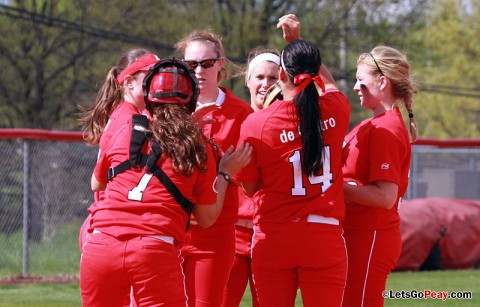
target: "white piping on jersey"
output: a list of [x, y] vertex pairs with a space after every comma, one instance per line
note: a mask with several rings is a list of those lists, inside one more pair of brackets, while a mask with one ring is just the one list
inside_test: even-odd
[[[259, 226], [253, 225], [253, 234], [251, 240], [250, 257], [250, 259], [252, 259], [253, 251], [253, 246], [255, 235], [257, 231], [257, 227]], [[253, 272], [253, 270], [251, 274], [252, 276], [253, 285], [255, 285], [255, 276]], [[257, 294], [257, 301], [258, 299], [258, 292]]]
[[346, 243], [344, 235], [344, 231], [342, 227], [341, 239], [342, 238], [344, 246], [344, 249], [346, 257], [346, 269], [344, 282], [343, 289], [344, 289], [342, 294], [342, 298], [340, 306], [342, 306], [344, 301], [345, 295], [345, 290], [347, 281], [348, 273], [348, 255]]
[[180, 269], [183, 279], [183, 287], [185, 298], [185, 307], [188, 307], [188, 296], [186, 288], [186, 279], [184, 271], [183, 264], [185, 262], [185, 258], [182, 254], [182, 253], [181, 249], [178, 249], [178, 257], [180, 260]]
[[373, 238], [370, 250], [369, 258], [368, 259], [366, 272], [363, 289], [362, 294], [362, 296], [361, 307], [365, 306], [364, 305], [365, 294], [366, 286], [367, 282], [371, 259], [376, 239], [376, 229], [373, 234]]

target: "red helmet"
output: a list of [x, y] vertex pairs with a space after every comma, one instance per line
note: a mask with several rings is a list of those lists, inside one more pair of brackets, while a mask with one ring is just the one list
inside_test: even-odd
[[143, 84], [144, 98], [147, 105], [160, 104], [187, 104], [190, 112], [195, 110], [197, 100], [199, 95], [198, 82], [192, 69], [187, 64], [180, 60], [173, 58], [167, 58], [160, 61], [151, 68], [145, 78]]

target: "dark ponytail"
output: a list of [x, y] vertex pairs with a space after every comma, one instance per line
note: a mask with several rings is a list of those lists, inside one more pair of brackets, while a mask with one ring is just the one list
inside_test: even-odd
[[[321, 127], [321, 116], [319, 106], [319, 94], [312, 79], [307, 86], [294, 96], [294, 101], [297, 113], [303, 150], [302, 168], [305, 173], [310, 176], [319, 174], [322, 164], [323, 150], [324, 146]], [[300, 39], [291, 42], [283, 49], [281, 60], [283, 68], [287, 73], [291, 82], [294, 83], [294, 77], [302, 74], [306, 74], [313, 78], [318, 76], [321, 64], [320, 51], [316, 45], [306, 40]]]

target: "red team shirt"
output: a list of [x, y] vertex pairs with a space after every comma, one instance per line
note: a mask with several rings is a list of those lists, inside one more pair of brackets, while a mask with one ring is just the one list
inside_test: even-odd
[[[124, 100], [120, 105], [118, 105], [109, 117], [109, 119], [100, 139], [99, 146], [100, 150], [106, 147], [110, 143], [113, 136], [121, 127], [130, 122], [133, 114], [140, 114], [140, 113], [136, 106]], [[149, 113], [146, 111], [142, 113]]]
[[251, 114], [242, 125], [240, 140], [247, 142], [254, 147], [251, 162], [237, 174], [236, 179], [243, 182], [255, 182], [260, 178], [259, 189], [254, 197], [255, 205], [254, 224], [266, 222], [284, 223], [313, 214], [336, 218], [342, 220], [344, 216], [344, 205], [343, 183], [341, 169], [341, 153], [344, 136], [348, 128], [350, 109], [350, 105], [346, 97], [340, 91], [328, 91], [319, 101], [326, 158], [323, 164], [323, 168], [318, 176], [308, 178], [301, 170], [300, 160], [302, 144], [298, 129], [298, 123], [294, 116], [296, 112], [293, 101], [277, 101], [265, 109]]
[[[221, 89], [225, 94], [225, 99], [221, 106], [221, 109], [210, 112], [204, 118], [213, 118], [217, 121], [203, 126], [203, 134], [208, 138], [212, 138], [224, 153], [230, 146], [236, 146], [239, 137], [241, 124], [247, 116], [253, 112], [251, 106], [231, 93], [227, 88], [221, 87]], [[214, 225], [235, 223], [238, 216], [238, 187], [235, 185], [230, 185], [227, 190], [222, 210], [220, 215]]]
[[[187, 221], [187, 215], [162, 184], [156, 177], [145, 174], [145, 167], [140, 171], [131, 169], [119, 174], [109, 181], [102, 201], [92, 209], [92, 228], [120, 239], [125, 236], [156, 235], [173, 236], [178, 243], [184, 240]], [[170, 158], [157, 163], [170, 178], [186, 198], [196, 205], [203, 204], [212, 204], [216, 202], [216, 194], [213, 189], [213, 184], [216, 177], [215, 157], [211, 146], [206, 144], [208, 156], [207, 171], [194, 171], [191, 176], [187, 177], [174, 172]], [[127, 159], [130, 146], [131, 122], [131, 117], [128, 123], [119, 129], [111, 137], [100, 153], [94, 173], [98, 180], [105, 180], [109, 167], [118, 165]]]
[[251, 198], [247, 196], [246, 195], [240, 187], [238, 195], [239, 201], [238, 218], [241, 219], [253, 219], [254, 211], [254, 203], [253, 198]]
[[[114, 110], [110, 116], [106, 126], [103, 132], [99, 142], [99, 151], [98, 156], [100, 156], [101, 149], [106, 147], [111, 141], [111, 139], [115, 133], [117, 133], [120, 128], [126, 124], [130, 122], [133, 114], [140, 114], [140, 113], [136, 106], [126, 101], [122, 101]], [[88, 210], [89, 213], [91, 213], [93, 209], [102, 198], [103, 191], [95, 192], [94, 195], [95, 201]], [[149, 117], [148, 110], [142, 113]], [[106, 181], [106, 177], [101, 179], [102, 181]]]
[[367, 119], [358, 124], [346, 137], [346, 143], [343, 153], [344, 166], [343, 171], [345, 183], [352, 181], [360, 185], [366, 185], [378, 180], [384, 180], [398, 184], [398, 197], [393, 209], [376, 208], [352, 203], [348, 204], [346, 211], [346, 218], [343, 226], [347, 229], [385, 229], [399, 227], [398, 203], [400, 198], [406, 193], [408, 182], [408, 174], [410, 166], [411, 148], [406, 127], [398, 107], [376, 117]]

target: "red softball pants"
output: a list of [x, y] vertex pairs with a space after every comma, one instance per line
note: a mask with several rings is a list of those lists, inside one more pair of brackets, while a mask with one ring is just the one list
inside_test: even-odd
[[294, 307], [298, 288], [300, 289], [304, 307], [311, 307], [325, 306], [326, 307], [341, 306], [346, 277], [346, 249], [341, 226], [318, 223], [310, 223], [305, 219], [280, 224], [270, 223], [255, 226], [255, 230], [252, 251], [252, 266], [255, 285], [261, 307]]
[[202, 228], [197, 225], [191, 225], [187, 235], [185, 243], [182, 249], [182, 255], [184, 259], [183, 270], [184, 270], [189, 307], [220, 307], [223, 299], [223, 292], [228, 280], [235, 253], [235, 231], [233, 223], [222, 225], [214, 225], [208, 228]]
[[252, 300], [252, 307], [257, 307], [259, 306], [255, 287], [253, 281], [253, 277], [251, 267], [251, 249], [253, 234], [253, 224], [250, 220], [250, 223], [245, 223], [245, 225], [236, 225], [235, 231], [236, 243], [235, 259], [230, 274], [229, 279], [224, 291], [222, 307], [238, 307], [240, 304], [246, 289], [247, 283], [250, 283], [250, 288]]
[[382, 294], [385, 289], [388, 276], [395, 267], [401, 252], [401, 239], [400, 230], [398, 228], [387, 230], [345, 230], [344, 234], [347, 246], [348, 264], [347, 284], [346, 285], [343, 307], [380, 307], [384, 305], [384, 299]]
[[186, 306], [186, 297], [183, 272], [181, 265], [180, 250], [174, 245], [152, 237], [146, 236], [133, 237], [127, 240], [119, 240], [111, 236], [101, 233], [93, 233], [87, 237], [83, 249], [80, 266], [80, 285], [83, 307], [93, 307], [124, 306], [128, 294], [132, 289], [136, 305], [140, 307], [147, 306]]

